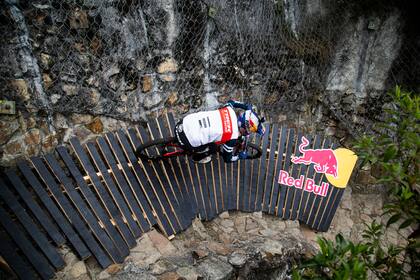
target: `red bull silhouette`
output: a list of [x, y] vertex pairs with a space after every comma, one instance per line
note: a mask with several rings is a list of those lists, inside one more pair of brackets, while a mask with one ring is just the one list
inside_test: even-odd
[[309, 141], [302, 135], [302, 142], [299, 146], [299, 150], [302, 156], [298, 157], [292, 155], [291, 160], [294, 164], [303, 164], [307, 165], [314, 164], [314, 168], [316, 172], [321, 173], [329, 174], [337, 178], [338, 172], [338, 165], [336, 157], [332, 149], [304, 149], [309, 145]]

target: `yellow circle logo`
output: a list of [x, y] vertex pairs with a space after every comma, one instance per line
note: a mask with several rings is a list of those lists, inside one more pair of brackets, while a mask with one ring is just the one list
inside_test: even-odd
[[338, 173], [336, 177], [329, 174], [325, 174], [328, 181], [330, 183], [334, 186], [340, 188], [345, 188], [349, 180], [357, 160], [357, 155], [353, 151], [343, 148], [339, 148], [333, 151], [338, 163]]

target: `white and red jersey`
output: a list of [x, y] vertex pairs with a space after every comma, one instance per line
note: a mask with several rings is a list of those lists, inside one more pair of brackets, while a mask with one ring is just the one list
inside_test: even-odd
[[232, 107], [228, 106], [218, 110], [199, 112], [188, 115], [183, 119], [183, 130], [192, 147], [196, 147], [210, 143], [224, 143], [232, 139], [237, 139], [239, 136], [239, 129], [237, 123], [237, 117]]

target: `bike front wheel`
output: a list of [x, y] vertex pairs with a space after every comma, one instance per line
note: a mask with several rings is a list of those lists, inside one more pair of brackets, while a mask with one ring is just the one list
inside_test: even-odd
[[251, 143], [248, 143], [246, 148], [247, 154], [247, 159], [255, 159], [260, 158], [262, 154], [262, 149], [261, 151], [260, 147], [255, 144]]
[[166, 137], [168, 138], [163, 138], [150, 141], [143, 144], [139, 146], [136, 150], [136, 156], [144, 160], [161, 160], [166, 158], [170, 158], [186, 154], [185, 152], [180, 146], [176, 138], [174, 137]]

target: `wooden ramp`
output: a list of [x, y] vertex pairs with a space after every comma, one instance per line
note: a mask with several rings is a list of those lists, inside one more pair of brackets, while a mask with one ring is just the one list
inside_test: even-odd
[[66, 265], [57, 248], [66, 243], [82, 260], [93, 256], [103, 269], [113, 263], [122, 263], [141, 235], [155, 226], [169, 238], [189, 227], [196, 216], [205, 221], [210, 221], [223, 211], [234, 210], [249, 212], [260, 211], [286, 219], [298, 220], [317, 231], [327, 231], [345, 190], [329, 186], [321, 195], [284, 184], [278, 179], [287, 172], [290, 177], [311, 179], [317, 187], [327, 182], [324, 174], [315, 172], [313, 166], [292, 164], [290, 160], [291, 156], [300, 156], [299, 145], [302, 135], [310, 140], [311, 148], [334, 148], [335, 144], [320, 135], [306, 135], [301, 131], [276, 124], [266, 125], [266, 133], [263, 138], [258, 137], [252, 140], [262, 148], [263, 154], [260, 159], [225, 164], [219, 155], [213, 155], [213, 161], [207, 164], [196, 164], [186, 157], [157, 162], [140, 161], [134, 154], [135, 147], [151, 139], [172, 136], [175, 122], [171, 114], [149, 121], [146, 127], [139, 126], [106, 134], [82, 146], [76, 138], [70, 139], [70, 147], [59, 146], [55, 153], [33, 158], [28, 161], [18, 163], [16, 168], [10, 169], [0, 175], [0, 255], [21, 279], [51, 279], [56, 271]]

